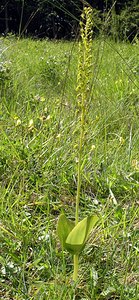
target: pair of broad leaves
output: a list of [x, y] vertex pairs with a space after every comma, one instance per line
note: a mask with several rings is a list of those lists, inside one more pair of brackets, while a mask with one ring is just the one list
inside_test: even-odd
[[91, 216], [86, 217], [75, 226], [75, 224], [74, 222], [69, 220], [64, 214], [61, 214], [58, 221], [57, 228], [57, 233], [61, 243], [63, 249], [65, 249], [73, 255], [78, 254], [82, 251], [94, 226], [95, 226], [98, 221], [99, 217], [97, 215]]

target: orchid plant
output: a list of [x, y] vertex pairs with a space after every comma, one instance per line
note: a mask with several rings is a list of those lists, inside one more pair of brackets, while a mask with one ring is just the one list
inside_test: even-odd
[[87, 216], [79, 222], [79, 206], [81, 190], [82, 175], [83, 169], [83, 151], [85, 135], [85, 121], [87, 104], [90, 99], [91, 92], [92, 72], [92, 15], [92, 11], [91, 7], [84, 7], [81, 17], [80, 26], [80, 32], [81, 38], [79, 44], [79, 58], [78, 63], [77, 86], [77, 102], [79, 114], [79, 128], [78, 157], [77, 180], [76, 210], [75, 215], [75, 222], [70, 220], [62, 213], [59, 218], [57, 226], [57, 233], [61, 243], [62, 249], [66, 249], [70, 253], [73, 255], [74, 261], [74, 265], [73, 280], [76, 284], [78, 276], [78, 266], [79, 256], [83, 250], [87, 241], [92, 230], [100, 218], [96, 215]]

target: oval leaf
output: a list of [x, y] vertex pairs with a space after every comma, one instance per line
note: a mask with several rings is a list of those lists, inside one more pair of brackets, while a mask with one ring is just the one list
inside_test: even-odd
[[95, 216], [89, 216], [85, 218], [76, 225], [69, 233], [65, 242], [65, 247], [68, 251], [74, 255], [75, 254], [80, 253], [83, 249], [88, 238], [93, 228], [96, 224], [98, 220], [99, 219], [97, 215], [93, 215]]
[[67, 238], [67, 237], [73, 228], [74, 228], [75, 224], [75, 223], [67, 219], [65, 215], [63, 214], [61, 214], [58, 221], [57, 228], [57, 234], [60, 240], [62, 248], [65, 248], [65, 242]]

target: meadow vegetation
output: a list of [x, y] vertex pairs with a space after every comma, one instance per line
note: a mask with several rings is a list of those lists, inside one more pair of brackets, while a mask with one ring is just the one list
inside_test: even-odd
[[93, 40], [92, 91], [86, 114], [84, 151], [83, 156], [83, 175], [81, 189], [80, 210], [82, 217], [95, 213], [101, 215], [101, 224], [91, 236], [81, 256], [78, 287], [75, 289], [71, 282], [73, 265], [72, 258], [66, 251], [61, 252], [61, 248], [56, 233], [56, 226], [58, 217], [64, 210], [69, 218], [74, 217], [77, 179], [79, 116], [76, 98], [76, 91], [78, 56], [78, 42], [51, 41], [47, 40], [17, 39], [9, 35], [6, 39], [0, 38], [0, 211], [0, 299], [29, 300], [61, 299], [65, 300], [76, 299], [104, 299], [137, 300], [139, 292], [138, 246], [139, 232], [139, 86], [139, 43], [130, 44], [122, 42], [116, 43], [104, 38]]

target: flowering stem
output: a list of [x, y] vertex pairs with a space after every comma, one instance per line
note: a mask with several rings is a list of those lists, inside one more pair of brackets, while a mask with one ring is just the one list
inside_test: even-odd
[[[80, 117], [80, 129], [79, 140], [78, 157], [77, 180], [77, 189], [76, 202], [75, 223], [75, 227], [78, 223], [79, 219], [79, 205], [81, 189], [82, 173], [82, 163], [83, 149], [85, 129], [85, 122], [86, 104], [88, 97], [90, 89], [90, 74], [92, 54], [92, 9], [89, 7], [85, 7], [81, 16], [82, 20], [80, 23], [81, 41], [79, 44], [79, 59], [78, 63], [77, 86], [77, 102], [79, 107]], [[74, 264], [73, 281], [75, 282], [77, 281], [78, 273], [78, 267], [79, 255], [75, 253], [74, 258]]]

